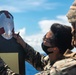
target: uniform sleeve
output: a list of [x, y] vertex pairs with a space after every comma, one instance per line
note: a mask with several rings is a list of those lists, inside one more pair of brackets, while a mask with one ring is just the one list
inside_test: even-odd
[[40, 71], [44, 69], [44, 66], [49, 62], [43, 59], [45, 59], [45, 56], [40, 54], [40, 53], [34, 50], [31, 46], [27, 44], [25, 49], [24, 49], [26, 54], [26, 58], [25, 56], [27, 62], [28, 62], [32, 65], [38, 70]]
[[0, 58], [0, 75], [20, 75], [15, 73], [7, 66], [9, 65], [6, 65], [4, 61]]

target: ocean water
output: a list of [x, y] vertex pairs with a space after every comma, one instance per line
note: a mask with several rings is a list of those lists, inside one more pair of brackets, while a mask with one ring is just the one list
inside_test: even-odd
[[26, 75], [34, 75], [39, 72], [31, 65], [27, 62], [25, 62], [26, 68]]
[[[26, 68], [26, 75], [34, 75], [40, 71], [38, 71], [32, 66], [32, 65], [27, 62], [25, 62]], [[41, 54], [45, 56], [46, 56], [45, 52], [44, 54]]]

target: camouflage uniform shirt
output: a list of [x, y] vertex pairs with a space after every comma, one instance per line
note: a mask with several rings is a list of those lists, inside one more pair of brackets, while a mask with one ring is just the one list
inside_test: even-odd
[[36, 75], [76, 75], [76, 53], [70, 52], [70, 50], [66, 50], [68, 51], [64, 54], [64, 58], [61, 60], [57, 60], [59, 61], [53, 62], [51, 63], [48, 56], [41, 55], [39, 52], [35, 51], [32, 47], [27, 44], [26, 49], [24, 49], [26, 54], [26, 61], [27, 61], [36, 68], [36, 69], [40, 71], [39, 73], [35, 74]]

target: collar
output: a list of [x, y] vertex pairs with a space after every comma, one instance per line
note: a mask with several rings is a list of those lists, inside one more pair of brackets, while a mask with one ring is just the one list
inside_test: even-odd
[[76, 53], [71, 51], [72, 50], [67, 49], [65, 53], [63, 55], [64, 58], [71, 58], [75, 57], [76, 59]]

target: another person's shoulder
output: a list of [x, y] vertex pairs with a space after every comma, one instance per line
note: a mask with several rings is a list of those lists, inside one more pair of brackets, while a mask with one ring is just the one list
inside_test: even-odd
[[[54, 63], [53, 67], [57, 69], [55, 70], [59, 73], [57, 74], [63, 75], [67, 75], [65, 74], [72, 75], [76, 75], [76, 70], [75, 72], [76, 68], [76, 53], [71, 53], [71, 57], [69, 57], [69, 54], [67, 58], [61, 60], [56, 62], [57, 63]], [[75, 56], [72, 56], [73, 55]]]
[[[48, 75], [67, 75], [65, 74], [70, 75], [76, 75], [76, 53], [72, 52], [68, 50], [65, 52], [65, 54], [64, 58], [55, 62], [51, 68], [50, 66], [50, 68], [40, 72], [41, 73], [35, 74], [38, 75], [45, 75], [43, 74]], [[44, 57], [47, 59], [49, 57]]]

